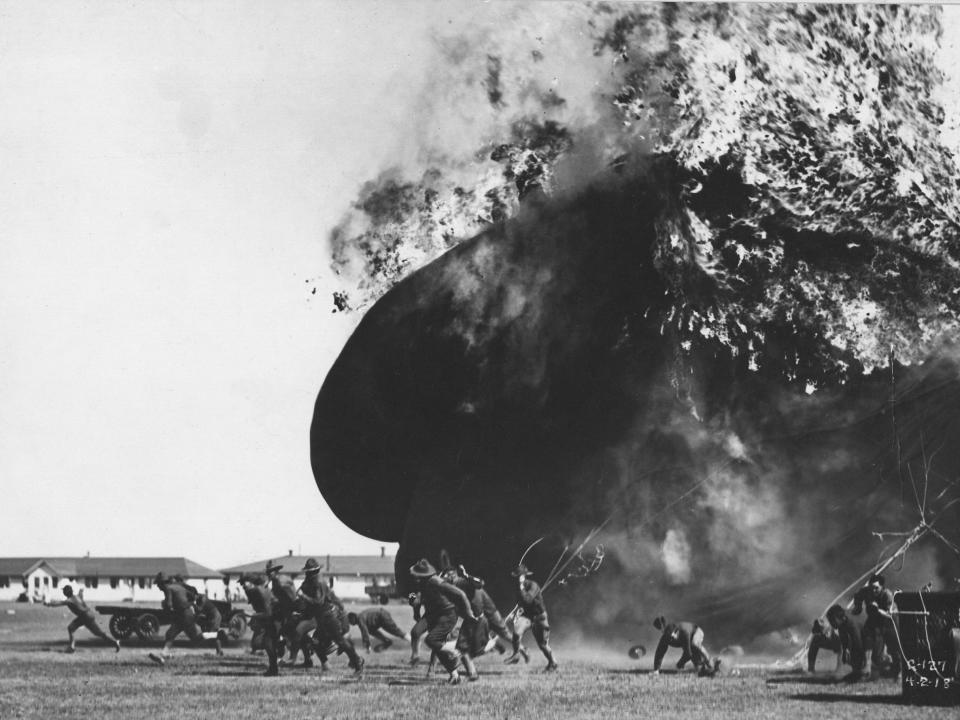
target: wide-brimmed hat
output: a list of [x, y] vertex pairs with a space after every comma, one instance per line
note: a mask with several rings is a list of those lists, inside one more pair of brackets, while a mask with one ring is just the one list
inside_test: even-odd
[[320, 564], [313, 558], [309, 558], [302, 569], [305, 572], [309, 574], [318, 573], [321, 569]]
[[409, 572], [413, 577], [422, 578], [430, 577], [436, 575], [437, 573], [436, 569], [425, 559], [421, 559], [417, 563], [410, 567]]
[[274, 564], [272, 560], [268, 560], [265, 569], [265, 573], [269, 575], [270, 573], [281, 570], [283, 566], [278, 564]]
[[532, 575], [532, 572], [522, 563], [517, 566], [510, 572], [513, 577], [518, 577], [521, 575]]

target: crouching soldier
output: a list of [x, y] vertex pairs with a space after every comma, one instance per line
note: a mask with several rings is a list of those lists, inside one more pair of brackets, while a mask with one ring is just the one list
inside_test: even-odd
[[[461, 659], [456, 649], [449, 647], [448, 638], [456, 625], [458, 614], [463, 617], [465, 622], [476, 623], [476, 617], [465, 594], [457, 588], [441, 579], [432, 565], [425, 559], [421, 559], [408, 570], [420, 587], [420, 597], [427, 628], [425, 642], [449, 674], [449, 682], [457, 685], [460, 681], [460, 677], [457, 669]], [[468, 667], [468, 678], [476, 679], [475, 671], [471, 673]]]
[[71, 653], [75, 652], [75, 632], [81, 627], [85, 627], [96, 636], [114, 645], [116, 652], [120, 651], [120, 643], [107, 635], [99, 625], [93, 612], [83, 599], [82, 592], [75, 594], [71, 585], [65, 585], [62, 590], [65, 600], [61, 601], [44, 601], [44, 605], [50, 607], [66, 606], [76, 617], [67, 626], [69, 642], [66, 652]]
[[[559, 668], [549, 644], [550, 630], [548, 617], [541, 590], [538, 584], [530, 578], [531, 572], [525, 565], [520, 564], [510, 573], [518, 580], [516, 599], [519, 613], [529, 621], [535, 639], [541, 651], [547, 660], [546, 671], [554, 671]], [[515, 631], [512, 638], [514, 655], [506, 661], [514, 664], [521, 653], [521, 637], [522, 633]]]
[[701, 675], [713, 675], [718, 671], [720, 662], [719, 658], [711, 664], [710, 656], [703, 645], [704, 637], [703, 630], [694, 623], [685, 621], [668, 624], [664, 616], [658, 616], [653, 623], [654, 627], [661, 631], [661, 637], [654, 655], [654, 675], [659, 672], [664, 655], [669, 647], [681, 648], [682, 654], [676, 665], [678, 670], [682, 670], [691, 659]]
[[364, 661], [358, 655], [348, 635], [349, 625], [341, 603], [330, 587], [320, 577], [320, 566], [315, 559], [311, 558], [304, 565], [305, 578], [299, 589], [297, 597], [303, 601], [305, 615], [314, 618], [317, 627], [315, 635], [317, 652], [322, 664], [326, 664], [326, 649], [331, 642], [337, 647], [338, 651], [346, 654], [349, 660], [349, 667], [354, 670], [354, 675], [359, 677], [363, 673]]
[[843, 678], [845, 682], [855, 682], [863, 679], [866, 660], [861, 637], [861, 633], [840, 605], [833, 605], [828, 610], [826, 616], [828, 621], [837, 633], [841, 644], [841, 653], [852, 668], [852, 672]]
[[839, 634], [829, 623], [825, 623], [819, 618], [813, 622], [807, 657], [807, 667], [809, 673], [814, 673], [819, 650], [825, 649], [835, 653], [836, 657], [836, 664], [835, 673], [839, 671], [845, 659], [841, 640]]
[[368, 653], [371, 649], [371, 636], [377, 638], [379, 644], [373, 648], [374, 652], [380, 652], [390, 647], [394, 642], [384, 635], [384, 632], [410, 642], [410, 635], [402, 632], [396, 624], [389, 612], [382, 608], [372, 608], [359, 613], [348, 613], [347, 618], [350, 625], [357, 626], [360, 632], [363, 646]]

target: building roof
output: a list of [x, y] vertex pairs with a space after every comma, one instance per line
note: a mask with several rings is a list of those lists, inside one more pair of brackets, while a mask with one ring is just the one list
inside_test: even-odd
[[28, 557], [26, 558], [0, 558], [0, 575], [11, 576], [25, 576], [41, 565], [46, 565], [53, 574], [62, 577], [131, 577], [142, 576], [151, 577], [160, 572], [170, 575], [180, 575], [186, 579], [192, 578], [209, 579], [222, 577], [222, 573], [183, 557]]
[[[316, 554], [312, 555], [288, 555], [272, 557], [270, 561], [283, 567], [282, 574], [300, 575], [305, 562], [310, 558], [316, 559], [325, 575], [348, 576], [394, 575], [394, 557], [390, 555], [361, 555], [341, 556]], [[268, 559], [257, 561], [220, 570], [223, 575], [235, 575], [252, 572], [264, 572]]]

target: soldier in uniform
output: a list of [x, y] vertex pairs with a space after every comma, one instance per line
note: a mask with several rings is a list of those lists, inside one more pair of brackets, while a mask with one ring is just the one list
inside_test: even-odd
[[277, 648], [279, 644], [279, 629], [274, 619], [273, 607], [275, 600], [271, 592], [265, 585], [265, 580], [262, 575], [252, 574], [245, 574], [240, 577], [240, 583], [244, 587], [248, 601], [251, 605], [254, 612], [252, 619], [252, 625], [254, 629], [254, 636], [251, 642], [251, 647], [257, 649], [259, 644], [264, 649], [268, 657], [268, 668], [264, 676], [279, 676]]
[[[532, 573], [525, 565], [520, 564], [510, 573], [518, 580], [517, 591], [517, 597], [518, 612], [524, 616], [530, 623], [534, 637], [541, 651], [547, 660], [546, 671], [555, 671], [559, 668], [549, 644], [550, 629], [548, 617], [541, 590], [538, 584], [530, 578]], [[512, 638], [513, 648], [513, 655], [506, 662], [516, 663], [521, 652], [521, 633], [515, 631]]]
[[364, 661], [357, 653], [348, 635], [349, 625], [342, 604], [330, 587], [320, 577], [320, 566], [315, 559], [311, 558], [304, 565], [305, 578], [299, 589], [297, 596], [302, 599], [305, 609], [305, 614], [315, 619], [317, 627], [315, 634], [317, 653], [322, 663], [326, 665], [328, 646], [332, 643], [337, 646], [338, 651], [346, 654], [349, 659], [349, 667], [353, 669], [355, 676], [362, 676]]
[[272, 594], [274, 598], [274, 603], [272, 607], [273, 620], [279, 630], [277, 653], [281, 657], [284, 653], [284, 645], [288, 646], [294, 658], [298, 649], [293, 641], [297, 620], [296, 616], [298, 604], [297, 593], [292, 581], [280, 577], [279, 572], [283, 566], [274, 564], [272, 560], [268, 560], [264, 572]]
[[687, 662], [692, 660], [700, 673], [706, 675], [714, 674], [719, 667], [719, 657], [711, 666], [711, 659], [703, 645], [704, 635], [703, 630], [694, 623], [683, 621], [668, 624], [662, 615], [654, 620], [654, 627], [661, 631], [661, 638], [656, 649], [654, 659], [654, 673], [658, 673], [664, 656], [669, 647], [681, 648], [682, 654], [676, 665], [677, 669], [683, 669]]
[[807, 671], [814, 674], [819, 650], [824, 649], [830, 650], [836, 654], [836, 667], [835, 672], [839, 672], [844, 660], [843, 646], [838, 633], [829, 623], [825, 623], [819, 618], [813, 622], [807, 657]]
[[828, 609], [826, 616], [829, 623], [836, 631], [841, 643], [841, 653], [853, 670], [843, 679], [848, 682], [855, 682], [863, 678], [865, 665], [865, 655], [862, 643], [861, 633], [847, 615], [844, 609], [839, 605], [833, 605]]
[[862, 640], [867, 659], [866, 664], [871, 676], [877, 676], [885, 658], [889, 658], [889, 672], [893, 677], [900, 673], [900, 653], [893, 623], [894, 597], [892, 592], [885, 588], [885, 577], [881, 574], [873, 574], [867, 584], [855, 594], [852, 613], [857, 616], [866, 608], [866, 620], [862, 629]]
[[457, 668], [460, 662], [460, 657], [457, 651], [447, 647], [447, 640], [455, 626], [459, 614], [465, 621], [476, 622], [476, 618], [466, 596], [461, 590], [440, 578], [431, 564], [425, 559], [421, 559], [415, 565], [411, 566], [409, 572], [420, 587], [420, 596], [427, 626], [426, 644], [435, 654], [449, 674], [449, 682], [456, 685], [461, 681]]
[[[485, 589], [485, 581], [479, 577], [470, 575], [462, 564], [456, 569], [460, 577], [465, 578], [469, 585], [471, 591], [466, 593], [471, 600], [471, 604], [478, 607], [487, 621], [489, 631], [506, 642], [510, 648], [513, 644], [513, 633], [509, 631], [504, 620], [491, 596]], [[521, 644], [519, 648], [520, 655], [529, 663], [529, 656], [525, 647]], [[495, 646], [500, 653], [504, 653], [504, 647], [498, 641]]]
[[149, 653], [150, 659], [159, 664], [163, 665], [171, 650], [175, 639], [181, 632], [185, 633], [192, 642], [197, 643], [203, 640], [203, 636], [196, 622], [196, 611], [194, 603], [198, 591], [183, 582], [167, 577], [161, 572], [155, 577], [155, 583], [164, 593], [163, 608], [171, 612], [175, 616], [165, 635], [164, 647], [160, 653]]
[[467, 577], [465, 572], [460, 572], [449, 567], [441, 573], [441, 578], [462, 591], [467, 598], [475, 620], [464, 619], [457, 638], [456, 649], [460, 652], [463, 665], [470, 680], [478, 680], [478, 674], [473, 660], [486, 652], [486, 647], [489, 642], [489, 626], [486, 618], [483, 613], [483, 607], [480, 597], [477, 593], [479, 586], [475, 579]]
[[62, 592], [66, 599], [62, 601], [44, 601], [44, 605], [50, 607], [66, 606], [76, 617], [68, 625], [68, 631], [69, 643], [66, 652], [71, 653], [75, 652], [75, 632], [81, 627], [86, 627], [93, 634], [113, 644], [118, 653], [120, 649], [119, 641], [108, 636], [99, 625], [93, 612], [83, 599], [82, 592], [75, 594], [71, 585], [64, 585]]
[[223, 634], [221, 629], [222, 617], [216, 605], [210, 600], [206, 594], [198, 593], [194, 603], [197, 623], [202, 633], [202, 637], [214, 640], [217, 656], [223, 656], [222, 642]]
[[379, 644], [372, 649], [376, 652], [380, 652], [390, 647], [394, 642], [383, 634], [388, 633], [398, 638], [410, 641], [410, 636], [399, 629], [389, 612], [383, 608], [373, 608], [358, 613], [348, 613], [347, 618], [350, 625], [357, 626], [360, 631], [363, 646], [368, 653], [371, 649], [371, 635], [379, 640]]

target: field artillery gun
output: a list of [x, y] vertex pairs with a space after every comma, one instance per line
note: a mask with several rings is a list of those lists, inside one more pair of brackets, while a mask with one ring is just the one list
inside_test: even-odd
[[[119, 605], [98, 605], [94, 607], [100, 614], [110, 616], [109, 629], [113, 637], [119, 640], [126, 640], [135, 633], [141, 640], [149, 641], [155, 639], [162, 625], [169, 625], [174, 619], [174, 612], [162, 607]], [[221, 616], [221, 627], [232, 640], [240, 640], [247, 630], [247, 616], [243, 610], [235, 609], [229, 601], [213, 600]]]

